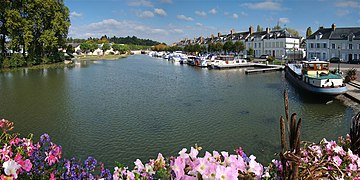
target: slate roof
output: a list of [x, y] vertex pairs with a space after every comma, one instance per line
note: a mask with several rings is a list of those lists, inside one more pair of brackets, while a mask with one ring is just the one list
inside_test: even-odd
[[322, 36], [320, 39], [339, 40], [348, 40], [349, 36], [352, 36], [353, 40], [360, 40], [360, 27], [351, 27], [349, 28], [335, 28], [335, 31], [332, 30], [332, 28], [322, 28], [318, 30], [307, 38], [308, 39], [315, 39], [317, 34], [322, 34]]

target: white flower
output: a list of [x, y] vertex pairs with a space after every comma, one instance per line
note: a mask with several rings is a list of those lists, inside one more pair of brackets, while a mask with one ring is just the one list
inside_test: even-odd
[[21, 165], [20, 165], [16, 162], [13, 160], [11, 159], [3, 163], [3, 167], [6, 175], [8, 176], [13, 175], [13, 176], [16, 180], [17, 177], [17, 173], [16, 172], [20, 167], [21, 169]]

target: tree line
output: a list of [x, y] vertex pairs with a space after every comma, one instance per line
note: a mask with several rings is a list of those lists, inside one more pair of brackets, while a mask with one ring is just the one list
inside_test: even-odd
[[70, 24], [69, 13], [69, 9], [64, 4], [64, 0], [1, 0], [0, 13], [0, 66], [5, 68], [9, 67], [30, 66], [43, 63], [49, 63], [62, 61], [64, 59], [63, 54], [59, 53], [58, 48], [64, 46], [65, 44]]
[[155, 41], [148, 39], [144, 39], [138, 38], [135, 36], [129, 37], [131, 36], [123, 37], [118, 37], [114, 36], [112, 37], [108, 37], [105, 35], [100, 38], [93, 38], [91, 37], [87, 39], [78, 39], [68, 38], [67, 41], [69, 43], [82, 43], [87, 41], [91, 41], [96, 42], [99, 44], [106, 43], [104, 42], [119, 44], [123, 44], [145, 46], [154, 46], [160, 44], [160, 42]]
[[[161, 44], [157, 45], [152, 48], [153, 51], [172, 51], [170, 52], [177, 51], [183, 51], [189, 53], [216, 53], [220, 54], [223, 52], [226, 54], [232, 53], [239, 54], [245, 50], [246, 48], [244, 42], [240, 41], [236, 41], [235, 43], [231, 41], [228, 41], [224, 43], [220, 42], [214, 43], [210, 43], [206, 46], [207, 45], [194, 44], [190, 44], [183, 47], [184, 48], [177, 46], [166, 46], [165, 44]], [[254, 55], [254, 52], [253, 48], [249, 48], [249, 49], [246, 53], [249, 55]]]

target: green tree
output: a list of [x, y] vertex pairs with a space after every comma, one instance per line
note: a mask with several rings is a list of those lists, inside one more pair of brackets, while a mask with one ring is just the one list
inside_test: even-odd
[[242, 50], [243, 52], [246, 48], [245, 44], [241, 41], [236, 41], [234, 44], [234, 46], [233, 51], [237, 53], [238, 55]]
[[251, 46], [248, 50], [247, 55], [251, 55], [249, 56], [254, 57], [254, 50]]
[[230, 50], [231, 52], [234, 48], [233, 49], [234, 43], [232, 41], [228, 41], [226, 42], [225, 42], [223, 46], [223, 51], [224, 49], [225, 54], [230, 53]]
[[208, 52], [212, 53], [215, 52], [215, 44], [211, 42], [209, 43], [207, 48]]
[[80, 49], [84, 52], [82, 53], [86, 53], [90, 51], [90, 44], [88, 42], [84, 42], [80, 44]]
[[299, 37], [300, 35], [298, 31], [294, 29], [290, 28], [287, 28], [287, 30], [291, 35], [295, 37]]
[[311, 34], [312, 36], [312, 31], [311, 27], [308, 27], [306, 31], [306, 38], [308, 38]]
[[103, 55], [105, 55], [105, 51], [107, 50], [111, 50], [109, 49], [111, 48], [109, 43], [104, 43], [102, 47], [101, 48], [103, 52]]
[[223, 43], [221, 43], [220, 41], [215, 44], [215, 49], [214, 50], [218, 53], [220, 54], [223, 49]]
[[260, 25], [257, 25], [257, 32], [260, 32], [261, 30], [261, 29]]

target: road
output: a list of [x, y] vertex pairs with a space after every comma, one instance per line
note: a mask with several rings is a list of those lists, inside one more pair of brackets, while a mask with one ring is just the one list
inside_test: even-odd
[[[346, 75], [347, 70], [353, 68], [357, 69], [357, 73], [356, 71], [357, 77], [357, 81], [360, 81], [360, 64], [354, 64], [340, 63], [340, 70], [343, 71], [345, 77]], [[338, 63], [330, 63], [330, 70], [336, 69], [338, 67]]]

